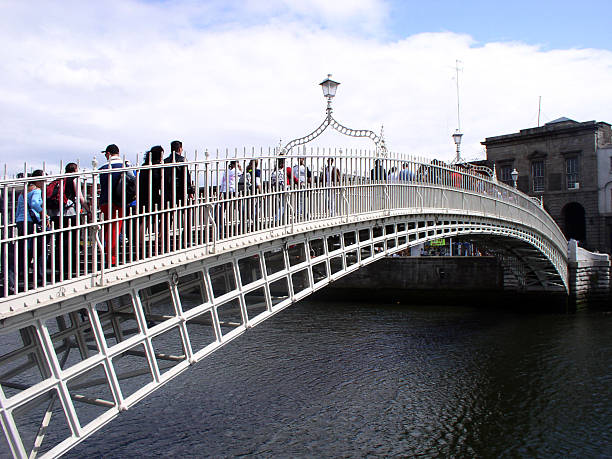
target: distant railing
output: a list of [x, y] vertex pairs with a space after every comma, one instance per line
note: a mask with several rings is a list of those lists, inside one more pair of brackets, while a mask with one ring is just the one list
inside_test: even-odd
[[[395, 209], [441, 208], [493, 214], [512, 220], [518, 218], [495, 207], [501, 202], [523, 211], [520, 223], [541, 232], [560, 253], [567, 251], [567, 242], [552, 218], [531, 198], [465, 165], [448, 166], [441, 162], [389, 154], [383, 159], [370, 152], [313, 151], [299, 156], [284, 156], [269, 152], [203, 160], [131, 166], [118, 159], [112, 173], [100, 169], [37, 177], [5, 178], [0, 181], [0, 254], [1, 259], [0, 312], [8, 307], [7, 299], [90, 278], [94, 285], [107, 272], [196, 247], [213, 249], [217, 243], [250, 234], [326, 219], [347, 219], [351, 216]], [[48, 197], [50, 184], [58, 184], [56, 197]], [[463, 192], [445, 195], [445, 189]], [[60, 202], [59, 209], [53, 209], [52, 202]], [[42, 198], [37, 208], [37, 194]]]

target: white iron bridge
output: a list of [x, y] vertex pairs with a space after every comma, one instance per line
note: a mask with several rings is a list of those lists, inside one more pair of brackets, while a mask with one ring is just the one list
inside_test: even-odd
[[[245, 331], [342, 276], [389, 255], [433, 239], [466, 236], [512, 262], [507, 266], [515, 275], [517, 289], [567, 292], [568, 280], [567, 240], [540, 203], [468, 165], [449, 166], [436, 161], [366, 152], [320, 151], [298, 156], [277, 155], [274, 151], [244, 153], [179, 163], [147, 163], [141, 166], [123, 165], [112, 174], [94, 170], [38, 177], [6, 178], [0, 182], [1, 205], [0, 390], [0, 417], [6, 441], [3, 447], [15, 457], [59, 456], [152, 392]], [[40, 225], [19, 223], [19, 215], [29, 215], [29, 195], [38, 186], [44, 190], [58, 178], [60, 210], [49, 219], [51, 200], [43, 199]], [[101, 206], [100, 188], [106, 188], [115, 208]], [[136, 186], [136, 202], [129, 203], [131, 182]]]

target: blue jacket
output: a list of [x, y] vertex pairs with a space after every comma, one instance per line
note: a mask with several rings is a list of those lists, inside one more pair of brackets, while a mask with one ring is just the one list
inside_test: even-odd
[[27, 216], [24, 216], [25, 208], [23, 193], [19, 194], [16, 214], [16, 222], [23, 222], [27, 217], [27, 221], [33, 223], [39, 223], [41, 219], [41, 215], [43, 208], [42, 192], [38, 187], [28, 192], [27, 196], [28, 212]]

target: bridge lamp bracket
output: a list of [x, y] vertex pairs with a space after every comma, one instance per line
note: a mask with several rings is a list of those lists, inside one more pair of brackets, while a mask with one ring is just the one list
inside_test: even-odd
[[287, 143], [281, 150], [281, 154], [286, 155], [295, 147], [310, 142], [319, 136], [330, 126], [341, 134], [353, 137], [365, 137], [369, 138], [375, 143], [377, 156], [387, 156], [387, 148], [385, 144], [382, 128], [380, 136], [370, 130], [355, 130], [342, 125], [333, 118], [331, 103], [336, 94], [339, 83], [331, 79], [332, 74], [328, 74], [327, 78], [319, 84], [322, 88], [324, 97], [327, 98], [327, 102], [326, 115], [322, 123], [311, 133], [303, 137], [297, 138]]

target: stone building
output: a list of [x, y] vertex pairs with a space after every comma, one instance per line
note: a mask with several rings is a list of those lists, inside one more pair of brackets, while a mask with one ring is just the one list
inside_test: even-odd
[[498, 180], [513, 185], [512, 172], [515, 168], [518, 173], [517, 188], [531, 196], [542, 198], [545, 207], [563, 231], [568, 239], [573, 238], [579, 241], [581, 246], [589, 250], [612, 253], [612, 145], [612, 132], [610, 124], [596, 121], [579, 122], [566, 118], [559, 118], [540, 127], [524, 129], [517, 133], [486, 138], [482, 143], [487, 149], [487, 163], [495, 165]]

